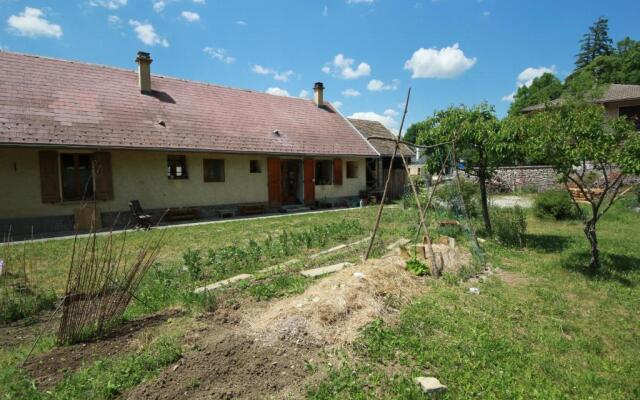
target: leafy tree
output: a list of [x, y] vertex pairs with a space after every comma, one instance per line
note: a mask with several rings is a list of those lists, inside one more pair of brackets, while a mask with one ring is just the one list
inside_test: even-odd
[[590, 272], [597, 272], [600, 268], [600, 262], [596, 227], [598, 222], [620, 196], [625, 174], [640, 174], [640, 136], [625, 118], [608, 118], [602, 106], [576, 101], [566, 101], [561, 105], [549, 108], [545, 111], [528, 116], [513, 116], [504, 121], [502, 130], [511, 132], [511, 136], [520, 138], [520, 147], [534, 158], [543, 157], [556, 169], [569, 194], [574, 187], [586, 200], [589, 206], [583, 209], [572, 196], [573, 203], [584, 224], [584, 232], [591, 248]]
[[567, 78], [566, 85], [567, 89], [575, 91], [576, 81], [580, 85], [584, 85], [584, 82], [590, 82], [591, 85], [612, 83], [627, 84], [640, 84], [640, 42], [630, 39], [628, 37], [618, 43], [616, 51], [612, 54], [599, 56], [583, 67], [575, 72]]
[[608, 20], [600, 16], [596, 21], [583, 36], [582, 40], [580, 42], [580, 51], [576, 57], [576, 65], [577, 69], [585, 67], [599, 56], [604, 55], [609, 55], [613, 53], [613, 43], [608, 34]]
[[420, 129], [420, 122], [412, 124], [412, 125], [408, 128], [403, 137], [403, 141], [404, 140], [411, 143], [416, 143], [417, 135], [417, 133]]
[[501, 156], [494, 144], [501, 141], [500, 134], [500, 122], [496, 117], [494, 108], [485, 102], [473, 107], [458, 106], [435, 112], [433, 116], [422, 122], [418, 131], [418, 144], [429, 145], [455, 140], [457, 160], [465, 160], [465, 172], [478, 178], [478, 182], [480, 189], [482, 212], [485, 229], [488, 233], [492, 232], [488, 204], [486, 183], [502, 160]]
[[512, 115], [520, 113], [522, 109], [528, 106], [544, 103], [554, 100], [560, 97], [562, 93], [563, 86], [560, 80], [550, 73], [544, 73], [541, 77], [535, 78], [530, 86], [522, 85], [517, 91], [514, 97], [514, 100], [509, 110], [509, 114]]

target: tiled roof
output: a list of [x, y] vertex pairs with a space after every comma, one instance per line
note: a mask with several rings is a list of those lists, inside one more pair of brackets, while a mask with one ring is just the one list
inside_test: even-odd
[[[608, 103], [639, 99], [640, 99], [640, 85], [614, 84], [610, 84], [605, 90], [603, 94], [596, 100], [596, 103]], [[545, 104], [538, 104], [522, 108], [522, 112], [524, 113], [541, 110], [545, 108]], [[550, 102], [551, 105], [556, 105], [561, 103], [563, 99], [557, 99]]]
[[[364, 136], [368, 138], [372, 136], [380, 136], [394, 139], [397, 137], [380, 123], [381, 122], [349, 118], [349, 120], [358, 130]], [[371, 139], [370, 142], [381, 155], [386, 156], [392, 156], [394, 149], [394, 143], [384, 140]], [[405, 157], [412, 157], [416, 154], [407, 146], [401, 143], [400, 150]]]
[[162, 149], [171, 150], [287, 154], [377, 156], [376, 152], [356, 130], [331, 105], [319, 108], [310, 100], [276, 96], [254, 91], [234, 89], [219, 86], [152, 75], [152, 95], [140, 94], [137, 72], [114, 68], [4, 52], [0, 51], [0, 145], [73, 146], [99, 148]]

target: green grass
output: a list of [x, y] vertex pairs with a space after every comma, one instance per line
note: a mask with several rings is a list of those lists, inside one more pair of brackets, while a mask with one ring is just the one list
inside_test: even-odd
[[468, 294], [467, 285], [448, 284], [443, 280], [431, 282], [425, 295], [403, 310], [396, 324], [387, 325], [377, 322], [366, 328], [342, 366], [330, 369], [328, 379], [309, 389], [308, 397], [312, 399], [362, 399], [371, 398], [424, 399], [412, 380], [417, 376], [436, 376], [450, 388], [442, 399], [623, 399], [640, 398], [640, 323], [638, 319], [640, 296], [640, 214], [629, 211], [628, 200], [613, 208], [601, 222], [599, 229], [604, 268], [596, 277], [584, 273], [588, 261], [588, 246], [579, 222], [558, 222], [528, 217], [527, 249], [505, 248], [490, 240], [486, 245], [491, 262], [515, 276], [509, 283], [495, 276], [481, 286], [481, 295]]

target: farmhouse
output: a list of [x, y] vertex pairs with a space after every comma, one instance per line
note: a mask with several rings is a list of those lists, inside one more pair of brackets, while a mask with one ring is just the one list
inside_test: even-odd
[[167, 209], [203, 217], [216, 217], [224, 210], [274, 210], [289, 205], [313, 206], [323, 202], [352, 202], [367, 188], [366, 159], [378, 157], [378, 153], [352, 124], [324, 99], [322, 82], [315, 83], [313, 100], [276, 96], [260, 92], [236, 89], [150, 74], [152, 59], [148, 53], [138, 52], [137, 71], [4, 52], [0, 53], [0, 232], [36, 232], [71, 231], [86, 200], [95, 200], [103, 225], [108, 226], [128, 212], [130, 200], [138, 200], [146, 211], [161, 213]]
[[[606, 110], [608, 116], [613, 118], [621, 116], [626, 116], [635, 123], [637, 131], [640, 131], [640, 85], [616, 84], [611, 84], [607, 86], [602, 94], [595, 102], [602, 105]], [[544, 103], [522, 108], [522, 113], [530, 113], [544, 110], [545, 106]], [[551, 105], [560, 103], [561, 99], [551, 101]]]

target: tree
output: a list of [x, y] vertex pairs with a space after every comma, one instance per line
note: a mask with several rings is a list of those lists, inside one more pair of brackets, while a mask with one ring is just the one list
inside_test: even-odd
[[604, 55], [609, 55], [613, 53], [613, 43], [608, 34], [608, 19], [601, 17], [596, 20], [596, 21], [583, 36], [582, 40], [580, 42], [580, 51], [576, 57], [576, 65], [577, 69], [583, 68], [599, 56]]
[[457, 160], [464, 159], [466, 172], [477, 177], [480, 190], [483, 220], [486, 231], [490, 234], [492, 231], [489, 213], [486, 183], [500, 163], [501, 158], [495, 149], [494, 143], [499, 142], [500, 123], [495, 114], [494, 108], [485, 102], [470, 108], [465, 106], [451, 107], [445, 110], [435, 112], [433, 116], [422, 122], [418, 134], [418, 144], [429, 145], [455, 140]]
[[572, 196], [574, 204], [584, 223], [584, 233], [590, 244], [591, 257], [589, 267], [590, 272], [597, 272], [600, 268], [600, 261], [596, 225], [618, 198], [622, 192], [625, 174], [640, 174], [640, 136], [625, 118], [608, 118], [602, 106], [578, 101], [566, 101], [562, 105], [551, 107], [545, 111], [528, 116], [513, 116], [504, 121], [503, 130], [508, 131], [515, 137], [521, 138], [520, 147], [534, 158], [545, 157], [548, 163], [554, 167], [569, 193], [576, 189], [588, 204], [584, 209]]
[[509, 114], [512, 115], [519, 114], [524, 107], [550, 102], [560, 97], [562, 93], [563, 86], [560, 80], [550, 73], [544, 73], [542, 76], [535, 78], [530, 86], [522, 85], [517, 91], [514, 97], [514, 100], [509, 110]]

